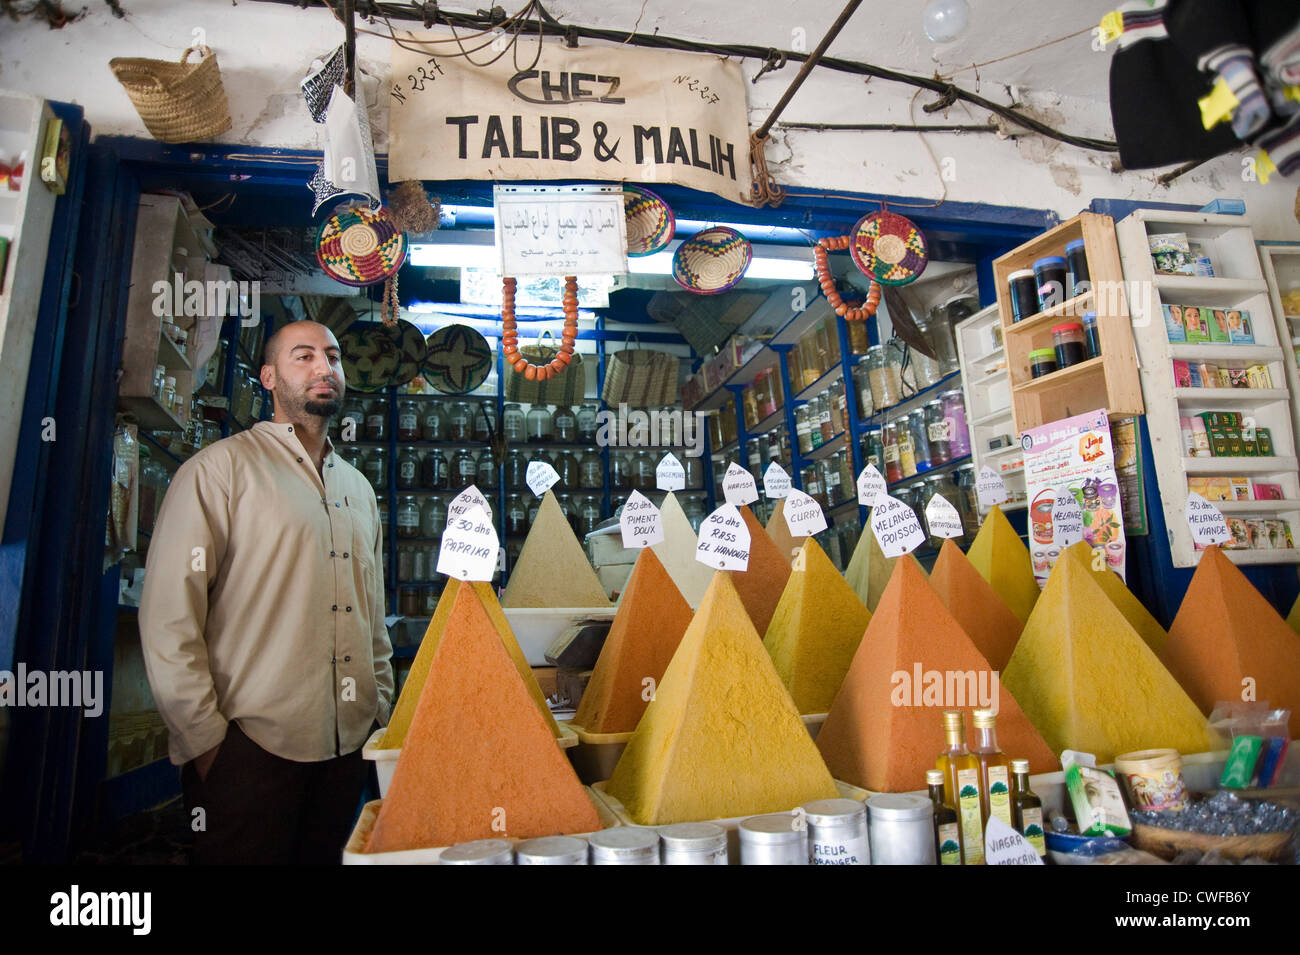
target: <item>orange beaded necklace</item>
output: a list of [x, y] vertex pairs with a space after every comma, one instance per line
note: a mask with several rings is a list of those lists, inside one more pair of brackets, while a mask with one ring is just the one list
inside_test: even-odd
[[516, 278], [503, 277], [502, 316], [503, 333], [501, 342], [505, 361], [512, 366], [515, 372], [524, 375], [527, 380], [547, 380], [565, 371], [574, 355], [578, 320], [578, 286], [576, 276], [565, 277], [565, 287], [562, 303], [565, 319], [562, 334], [562, 342], [558, 353], [550, 362], [538, 365], [528, 361], [518, 350], [518, 336], [515, 307]]
[[828, 250], [846, 251], [850, 246], [851, 235], [820, 238], [814, 249], [815, 268], [823, 293], [837, 315], [847, 321], [863, 321], [873, 316], [876, 312], [881, 300], [882, 288], [875, 280], [871, 281], [867, 298], [862, 307], [851, 307], [846, 305], [837, 291], [828, 265], [827, 256]]

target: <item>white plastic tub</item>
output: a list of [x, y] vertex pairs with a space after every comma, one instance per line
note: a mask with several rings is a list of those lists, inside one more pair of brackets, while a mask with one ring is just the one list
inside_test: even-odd
[[529, 664], [536, 667], [548, 667], [553, 665], [545, 659], [546, 651], [561, 633], [570, 628], [587, 623], [612, 621], [617, 611], [617, 607], [611, 606], [606, 608], [503, 608], [514, 635]]

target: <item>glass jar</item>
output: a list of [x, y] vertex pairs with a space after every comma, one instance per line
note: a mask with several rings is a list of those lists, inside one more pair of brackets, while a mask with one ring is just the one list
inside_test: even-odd
[[529, 528], [528, 511], [524, 498], [521, 494], [511, 493], [507, 499], [505, 523], [507, 536], [521, 536], [526, 534]]
[[969, 544], [973, 541], [979, 529], [978, 499], [976, 488], [976, 472], [973, 464], [967, 464], [957, 469], [954, 481], [959, 491], [958, 502], [958, 510], [961, 515], [965, 542]]
[[471, 421], [473, 436], [473, 440], [486, 442], [490, 439], [492, 432], [491, 422], [495, 419], [495, 413], [492, 402], [488, 401], [471, 402]]
[[861, 361], [853, 366], [852, 379], [858, 416], [860, 421], [864, 421], [871, 417], [875, 409], [869, 382], [867, 366], [865, 362]]
[[442, 451], [436, 448], [430, 448], [420, 460], [420, 487], [431, 490], [447, 490], [450, 486], [448, 463], [446, 458]]
[[878, 411], [899, 403], [902, 399], [901, 371], [896, 349], [885, 345], [877, 345], [870, 348], [866, 359], [868, 379], [874, 408]]
[[478, 467], [474, 452], [467, 448], [460, 448], [456, 452], [451, 464], [452, 480], [452, 488], [460, 490], [474, 483], [477, 477]]
[[882, 442], [884, 466], [884, 476], [887, 483], [892, 484], [904, 478], [901, 467], [897, 425], [893, 423], [886, 423], [882, 429]]
[[862, 456], [864, 469], [867, 464], [873, 465], [883, 476], [884, 472], [884, 453], [881, 430], [878, 426], [867, 430], [862, 438]]
[[411, 617], [418, 617], [422, 611], [422, 603], [419, 588], [415, 587], [402, 587], [399, 592], [399, 612], [402, 616]]
[[792, 387], [796, 393], [803, 387], [803, 377], [800, 351], [797, 345], [787, 351], [787, 370]]
[[633, 486], [640, 490], [649, 490], [654, 488], [656, 481], [656, 461], [648, 450], [642, 450], [635, 453], [633, 457], [632, 472]]
[[821, 466], [821, 482], [825, 489], [825, 495], [828, 507], [835, 507], [842, 501], [841, 492], [841, 476], [838, 455], [843, 452], [837, 452], [819, 462]]
[[848, 418], [847, 413], [847, 407], [846, 392], [842, 381], [838, 381], [830, 386], [830, 409], [832, 434], [838, 434], [846, 430]]
[[441, 591], [439, 587], [435, 586], [433, 587], [425, 587], [419, 589], [419, 599], [421, 603], [420, 614], [424, 617], [431, 617], [435, 614]]
[[550, 442], [553, 437], [553, 424], [552, 417], [545, 405], [532, 405], [527, 413], [526, 418], [526, 430], [527, 440], [531, 442]]
[[846, 322], [846, 331], [851, 355], [865, 355], [870, 347], [867, 322], [863, 321]]
[[630, 456], [619, 452], [611, 451], [609, 457], [610, 487], [617, 490], [625, 490], [631, 486], [631, 470], [632, 462]]
[[397, 429], [398, 441], [407, 442], [419, 440], [421, 435], [421, 430], [419, 408], [416, 402], [412, 400], [404, 400], [398, 403], [398, 424]]
[[703, 502], [699, 497], [692, 496], [688, 498], [683, 508], [683, 510], [697, 535], [706, 515]]
[[584, 536], [593, 532], [601, 522], [601, 510], [600, 497], [593, 495], [586, 495], [581, 499], [579, 529], [580, 534]]
[[498, 487], [498, 480], [499, 470], [492, 451], [488, 449], [480, 453], [477, 464], [478, 470], [476, 481], [476, 486], [481, 489], [494, 489]]
[[924, 409], [918, 409], [908, 414], [908, 425], [911, 436], [913, 451], [918, 472], [924, 472], [930, 470], [933, 466], [931, 461], [927, 427]]
[[795, 414], [797, 439], [800, 455], [806, 455], [813, 450], [811, 434], [811, 414], [809, 405], [805, 404], [797, 407]]
[[751, 474], [757, 478], [761, 476], [763, 467], [763, 458], [759, 438], [751, 438], [746, 443], [746, 464]]
[[1081, 363], [1087, 359], [1087, 350], [1085, 342], [1083, 324], [1075, 322], [1057, 325], [1052, 328], [1053, 344], [1057, 368], [1062, 369]]
[[552, 431], [554, 441], [562, 443], [577, 443], [578, 439], [577, 418], [572, 408], [560, 406], [555, 409], [552, 418]]
[[397, 533], [400, 538], [415, 538], [420, 536], [421, 524], [421, 512], [417, 498], [412, 495], [406, 495], [399, 498], [397, 513]]
[[415, 579], [413, 568], [413, 552], [416, 548], [415, 545], [405, 544], [397, 546], [397, 577], [399, 581], [409, 581]]
[[685, 473], [685, 487], [690, 489], [703, 488], [704, 484], [704, 470], [702, 457], [686, 455], [682, 460]]
[[535, 522], [540, 508], [541, 498], [534, 496], [528, 503], [528, 524], [530, 528]]
[[1048, 375], [1058, 370], [1054, 348], [1032, 349], [1028, 354], [1029, 367], [1031, 378], [1034, 379]]
[[368, 407], [366, 416], [365, 435], [367, 441], [385, 441], [387, 436], [387, 405], [385, 401], [375, 399]]
[[588, 449], [579, 460], [579, 474], [578, 487], [592, 489], [599, 489], [603, 487], [603, 475], [604, 465], [600, 453], [594, 449]]
[[523, 443], [526, 439], [526, 417], [520, 405], [516, 403], [509, 403], [504, 406], [503, 413], [503, 430], [505, 439], [511, 443]]
[[838, 337], [830, 322], [825, 320], [816, 326], [814, 330], [818, 364], [823, 374], [833, 366], [833, 360], [831, 354], [831, 339]]
[[801, 482], [806, 493], [825, 509], [826, 505], [825, 489], [822, 483], [818, 465], [814, 463], [805, 467], [801, 473]]
[[[952, 473], [943, 473], [929, 478], [926, 483], [926, 504], [936, 494], [946, 500], [961, 514], [963, 506], [963, 495], [956, 485]], [[938, 548], [942, 546], [942, 538], [932, 536], [930, 542], [933, 547]], [[965, 525], [963, 520], [963, 537], [965, 530]]]
[[925, 506], [928, 500], [925, 482], [918, 482], [910, 486], [910, 505], [915, 513], [924, 534], [929, 537], [928, 523], [925, 516]]
[[380, 495], [376, 499], [379, 521], [382, 528], [387, 529], [389, 522], [389, 510], [387, 497]]
[[742, 396], [744, 420], [746, 428], [753, 428], [759, 420], [758, 401], [755, 387], [752, 385], [743, 391]]
[[512, 449], [507, 454], [505, 462], [505, 486], [510, 489], [516, 489], [526, 486], [526, 477], [528, 458], [521, 449]]
[[344, 440], [355, 441], [364, 436], [365, 426], [365, 407], [359, 399], [348, 398], [342, 406], [339, 419], [339, 434], [343, 438], [345, 429], [351, 424], [350, 434]]
[[948, 463], [951, 459], [950, 446], [948, 436], [948, 423], [943, 411], [943, 402], [939, 398], [926, 403], [923, 409], [931, 463], [937, 467]]
[[447, 507], [442, 498], [435, 495], [430, 495], [425, 498], [420, 510], [420, 537], [438, 539], [441, 537], [447, 521]]
[[269, 407], [269, 402], [267, 399], [267, 393], [258, 380], [254, 378], [251, 385], [250, 420], [254, 422], [262, 420], [264, 405]]
[[397, 458], [396, 467], [396, 484], [399, 490], [412, 490], [418, 486], [420, 474], [420, 456], [414, 447], [408, 446], [401, 449]]
[[566, 488], [577, 488], [580, 484], [579, 462], [576, 455], [568, 450], [564, 450], [555, 456], [554, 468], [560, 476], [561, 484]]
[[955, 459], [969, 455], [971, 451], [970, 438], [967, 423], [967, 416], [961, 389], [954, 389], [940, 393], [940, 399], [943, 404], [943, 411], [948, 435], [950, 459]]
[[208, 420], [203, 421], [203, 446], [209, 446], [222, 438], [220, 424], [214, 421]]
[[903, 478], [913, 477], [917, 473], [915, 452], [909, 423], [905, 417], [897, 422], [897, 433], [899, 464]]
[[[430, 579], [434, 576], [435, 572], [430, 566], [427, 559], [429, 550], [425, 545], [409, 545], [411, 552], [411, 580], [422, 581]], [[422, 513], [422, 524], [423, 522], [423, 511]]]
[[421, 433], [424, 441], [442, 441], [446, 439], [447, 410], [445, 403], [437, 400], [429, 400], [424, 403], [421, 425]]
[[367, 478], [377, 493], [387, 488], [387, 449], [377, 448], [370, 451], [364, 459], [364, 472]]
[[583, 402], [576, 412], [578, 437], [578, 441], [588, 443], [596, 441], [597, 434], [599, 429], [599, 406], [594, 402]]
[[802, 375], [801, 388], [808, 387], [820, 378], [825, 369], [820, 364], [821, 360], [818, 351], [815, 330], [810, 330], [800, 337], [798, 345]]
[[446, 429], [446, 440], [460, 442], [472, 440], [473, 433], [472, 410], [469, 402], [459, 401], [451, 404], [448, 414], [448, 419]]
[[832, 421], [830, 397], [828, 393], [822, 393], [817, 399], [818, 426], [821, 439], [819, 446], [828, 442], [834, 437], [835, 433]]

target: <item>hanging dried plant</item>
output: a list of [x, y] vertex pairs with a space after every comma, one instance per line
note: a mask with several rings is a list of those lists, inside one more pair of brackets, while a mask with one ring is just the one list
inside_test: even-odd
[[409, 180], [398, 184], [389, 195], [389, 212], [401, 230], [409, 234], [417, 235], [436, 230], [439, 224], [440, 202], [435, 196], [432, 202], [419, 181]]

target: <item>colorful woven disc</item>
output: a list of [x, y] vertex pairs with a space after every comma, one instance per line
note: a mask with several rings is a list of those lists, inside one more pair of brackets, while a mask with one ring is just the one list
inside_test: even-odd
[[352, 391], [376, 392], [395, 383], [403, 359], [397, 336], [380, 322], [356, 321], [338, 338], [347, 388]]
[[624, 196], [628, 255], [634, 257], [650, 255], [663, 249], [672, 239], [675, 229], [675, 218], [667, 203], [655, 193], [641, 187], [624, 184]]
[[372, 211], [362, 204], [330, 217], [323, 224], [318, 232], [316, 253], [319, 264], [331, 278], [350, 286], [365, 286], [381, 282], [398, 271], [405, 260], [407, 248], [405, 237], [383, 207]]
[[752, 259], [752, 245], [737, 231], [728, 227], [719, 226], [701, 231], [678, 247], [673, 259], [673, 276], [680, 286], [689, 291], [701, 294], [716, 294], [724, 292], [735, 286], [743, 277]]
[[865, 275], [883, 285], [901, 286], [916, 280], [928, 265], [928, 251], [924, 236], [918, 227], [908, 218], [891, 212], [881, 211], [864, 216], [854, 227], [849, 250], [854, 263]]
[[452, 324], [438, 329], [429, 336], [427, 342], [427, 354], [423, 368], [424, 379], [437, 391], [447, 394], [466, 394], [475, 390], [486, 380], [493, 366], [493, 353], [486, 340], [477, 330], [461, 324]]

